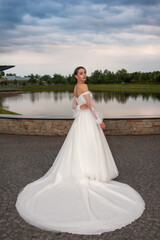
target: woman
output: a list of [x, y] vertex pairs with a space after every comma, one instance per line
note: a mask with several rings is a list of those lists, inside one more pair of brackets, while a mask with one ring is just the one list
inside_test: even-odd
[[96, 111], [92, 102], [92, 94], [85, 83], [86, 79], [86, 71], [84, 67], [79, 67], [75, 69], [74, 75], [77, 80], [77, 84], [74, 89], [74, 97], [72, 106], [74, 113], [75, 119], [65, 140], [52, 166], [44, 176], [36, 181], [29, 184], [19, 193], [16, 204], [17, 211], [27, 222], [42, 229], [53, 231], [57, 231], [81, 234], [99, 234], [121, 228], [125, 226], [141, 216], [145, 207], [145, 203], [139, 194], [132, 188], [128, 185], [112, 180], [118, 176], [118, 171], [108, 144], [103, 132], [105, 125], [100, 114]]
[[[80, 95], [86, 92], [86, 93], [90, 92], [88, 90], [88, 86], [84, 83], [86, 80], [86, 69], [82, 67], [77, 67], [74, 72], [74, 75], [77, 80], [77, 84], [74, 89], [74, 97], [76, 94], [77, 98], [75, 97], [73, 101], [72, 108], [76, 108], [75, 107], [77, 104], [77, 100], [79, 96], [80, 98]], [[96, 111], [95, 110], [92, 103], [91, 104], [91, 99], [88, 97], [86, 97], [87, 104], [85, 104], [79, 105], [81, 109], [81, 110], [90, 108], [90, 109], [92, 113]], [[101, 128], [104, 129], [105, 129], [105, 126], [104, 121], [103, 123], [101, 119], [100, 119], [99, 123]], [[97, 117], [98, 119], [98, 116]]]

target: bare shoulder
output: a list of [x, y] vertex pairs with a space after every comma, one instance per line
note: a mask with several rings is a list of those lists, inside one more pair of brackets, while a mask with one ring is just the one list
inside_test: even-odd
[[88, 87], [87, 84], [78, 84], [80, 85], [76, 85], [74, 89], [74, 96], [78, 97], [83, 93], [88, 91]]
[[82, 91], [84, 92], [88, 91], [88, 85], [87, 84], [83, 84], [82, 87]]

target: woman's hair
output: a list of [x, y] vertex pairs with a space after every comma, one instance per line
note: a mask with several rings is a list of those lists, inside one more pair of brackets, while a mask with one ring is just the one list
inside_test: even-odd
[[77, 67], [74, 71], [74, 75], [77, 75], [80, 68], [81, 69], [87, 70], [82, 66]]

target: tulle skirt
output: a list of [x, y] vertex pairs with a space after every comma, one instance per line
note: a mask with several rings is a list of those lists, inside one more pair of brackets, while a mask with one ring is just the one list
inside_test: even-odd
[[99, 234], [121, 228], [132, 222], [136, 219], [140, 217], [144, 210], [145, 204], [140, 194], [131, 187], [129, 185], [112, 180], [118, 176], [118, 170], [106, 139], [102, 130], [95, 120], [89, 109], [80, 111], [76, 117], [64, 142], [52, 166], [44, 176], [34, 182], [30, 183], [21, 190], [16, 201], [16, 208], [22, 218], [32, 225], [45, 230], [54, 231], [66, 232], [78, 234]]

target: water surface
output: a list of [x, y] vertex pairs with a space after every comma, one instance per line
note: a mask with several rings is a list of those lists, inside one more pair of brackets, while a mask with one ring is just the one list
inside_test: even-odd
[[[142, 94], [136, 93], [112, 92], [92, 92], [94, 98], [93, 102], [97, 110], [103, 113], [104, 117], [108, 118], [135, 117], [160, 117], [160, 94], [154, 93], [148, 93]], [[56, 117], [65, 118], [72, 117], [72, 109], [71, 107], [73, 99], [73, 93], [65, 91], [67, 92], [48, 92], [26, 93], [14, 96], [5, 97], [1, 98], [1, 104], [9, 110], [19, 113], [25, 116], [48, 117]]]

